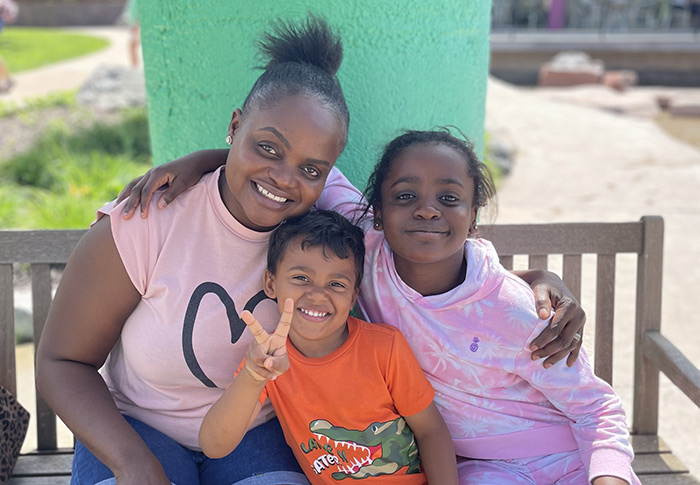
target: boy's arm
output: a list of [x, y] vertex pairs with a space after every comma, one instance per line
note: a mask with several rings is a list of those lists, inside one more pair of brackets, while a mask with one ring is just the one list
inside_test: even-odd
[[407, 423], [414, 433], [418, 445], [421, 462], [429, 484], [458, 484], [458, 478], [455, 452], [449, 430], [436, 406], [433, 401], [427, 408], [420, 412], [411, 416], [403, 416]]
[[249, 347], [241, 369], [223, 394], [206, 414], [199, 432], [199, 446], [209, 458], [220, 458], [227, 455], [236, 448], [261, 409], [260, 395], [268, 380], [274, 379], [289, 368], [289, 362], [286, 350], [286, 342], [290, 327], [294, 305], [293, 299], [287, 298], [279, 323], [273, 334], [269, 335], [249, 311], [242, 312], [241, 317], [255, 338]]
[[267, 380], [256, 377], [244, 366], [223, 394], [210, 409], [205, 416], [199, 432], [199, 445], [204, 453], [210, 458], [220, 458], [226, 456], [237, 447], [261, 409], [259, 398]]

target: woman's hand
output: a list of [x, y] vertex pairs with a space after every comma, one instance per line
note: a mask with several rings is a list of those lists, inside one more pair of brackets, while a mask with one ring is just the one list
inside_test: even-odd
[[162, 188], [163, 191], [158, 202], [158, 207], [163, 208], [185, 191], [197, 183], [203, 174], [213, 171], [226, 162], [227, 150], [204, 150], [194, 152], [162, 165], [152, 168], [142, 176], [131, 181], [118, 196], [117, 202], [127, 199], [123, 215], [124, 219], [130, 219], [136, 211], [139, 206], [142, 218], [148, 217], [148, 207], [156, 191]]
[[246, 358], [245, 369], [255, 380], [262, 381], [273, 380], [289, 369], [289, 359], [287, 354], [286, 343], [290, 328], [294, 307], [294, 301], [289, 297], [285, 302], [281, 317], [277, 327], [272, 335], [268, 334], [261, 325], [249, 311], [242, 312], [241, 317], [255, 338], [255, 342], [251, 343]]
[[534, 292], [538, 314], [541, 319], [549, 319], [553, 307], [554, 313], [549, 326], [538, 336], [533, 340], [530, 347], [533, 351], [532, 360], [547, 358], [542, 365], [547, 369], [567, 356], [567, 365], [571, 368], [577, 359], [581, 348], [583, 329], [586, 319], [585, 313], [579, 303], [560, 278], [552, 272], [541, 270], [531, 270], [517, 274], [529, 284]]

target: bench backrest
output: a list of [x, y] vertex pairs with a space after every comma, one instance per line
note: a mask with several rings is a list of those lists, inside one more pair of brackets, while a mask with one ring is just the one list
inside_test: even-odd
[[[591, 254], [596, 256], [596, 282], [595, 315], [589, 315], [589, 325], [595, 321], [595, 373], [608, 382], [612, 382], [613, 332], [615, 317], [615, 284], [617, 255], [627, 253], [636, 254], [636, 298], [634, 399], [633, 406], [633, 432], [641, 434], [656, 434], [658, 423], [659, 368], [663, 371], [700, 407], [700, 372], [660, 334], [663, 245], [663, 219], [657, 216], [647, 216], [637, 222], [621, 223], [577, 223], [480, 226], [481, 235], [493, 242], [505, 267], [512, 267], [516, 255], [527, 255], [527, 268], [548, 269], [551, 255], [561, 255], [562, 278], [578, 299], [581, 292], [583, 255]], [[50, 263], [66, 263], [72, 249], [84, 231], [0, 231], [0, 368], [0, 384], [14, 393], [16, 386], [14, 344], [12, 263], [27, 263], [31, 264], [34, 333], [35, 343], [39, 340], [51, 300]], [[37, 393], [37, 428], [39, 449], [54, 449], [56, 445], [56, 418]]]

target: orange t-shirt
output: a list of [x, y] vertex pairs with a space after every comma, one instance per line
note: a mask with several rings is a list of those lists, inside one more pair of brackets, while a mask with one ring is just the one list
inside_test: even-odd
[[338, 483], [345, 478], [361, 479], [361, 483], [424, 484], [428, 482], [421, 469], [414, 435], [401, 416], [410, 416], [422, 411], [432, 403], [434, 392], [402, 334], [389, 325], [369, 323], [349, 316], [347, 340], [335, 351], [321, 358], [306, 358], [288, 341], [290, 369], [275, 380], [268, 382], [260, 397], [261, 403], [269, 396], [283, 429], [286, 440], [312, 484]]

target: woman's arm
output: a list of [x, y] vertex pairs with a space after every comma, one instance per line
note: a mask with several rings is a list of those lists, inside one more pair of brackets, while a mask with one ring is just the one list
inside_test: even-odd
[[414, 434], [418, 445], [421, 462], [427, 478], [430, 484], [458, 484], [458, 478], [455, 451], [449, 431], [439, 411], [433, 402], [424, 410], [411, 416], [405, 416], [404, 418]]
[[37, 384], [43, 397], [83, 444], [101, 461], [111, 469], [120, 484], [170, 484], [160, 464], [140, 437], [121, 415], [104, 381], [98, 372], [120, 335], [124, 323], [140, 300], [140, 295], [131, 282], [117, 251], [111, 232], [109, 217], [105, 217], [92, 227], [77, 245], [66, 267], [50, 310], [37, 352]]
[[567, 362], [568, 367], [572, 367], [578, 358], [582, 343], [583, 329], [586, 319], [585, 313], [579, 303], [561, 279], [554, 273], [542, 270], [529, 270], [527, 271], [511, 271], [514, 275], [518, 276], [531, 286], [534, 293], [538, 315], [542, 319], [549, 319], [553, 308], [554, 313], [549, 326], [542, 331], [531, 343], [530, 348], [533, 351], [531, 357], [534, 360], [546, 358], [543, 364], [547, 369], [568, 355]]

